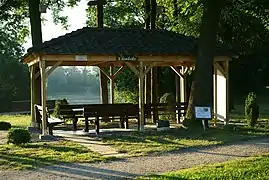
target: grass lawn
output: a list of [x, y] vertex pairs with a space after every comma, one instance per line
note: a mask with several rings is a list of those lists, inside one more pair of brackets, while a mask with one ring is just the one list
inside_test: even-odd
[[47, 165], [63, 163], [76, 162], [85, 162], [104, 161], [113, 159], [114, 158], [104, 157], [91, 151], [85, 147], [68, 141], [58, 141], [54, 142], [44, 142], [30, 143], [26, 145], [19, 146], [4, 144], [6, 145], [0, 145], [0, 170], [19, 170], [23, 169], [41, 167], [39, 166]]
[[239, 160], [234, 160], [223, 163], [216, 164], [203, 166], [194, 167], [189, 169], [181, 170], [160, 175], [154, 175], [138, 178], [141, 179], [159, 179], [172, 180], [177, 179], [182, 180], [195, 179], [199, 180], [200, 179], [238, 179], [243, 180], [268, 179], [269, 169], [269, 154], [265, 154], [261, 156], [247, 158]]
[[[85, 147], [72, 142], [66, 141], [55, 141], [53, 142], [34, 142], [24, 145], [18, 146], [10, 144], [0, 144], [0, 170], [19, 170], [23, 169], [41, 167], [39, 166], [48, 165], [61, 163], [76, 162], [82, 162], [105, 161], [113, 158], [104, 157], [97, 153], [91, 151]], [[13, 127], [18, 127], [25, 128], [30, 125], [31, 120], [29, 115], [0, 115], [0, 121], [10, 122]], [[1, 135], [0, 137], [0, 141], [5, 139], [6, 131], [0, 131]], [[33, 138], [36, 139], [37, 134], [32, 134]]]
[[31, 121], [31, 116], [29, 115], [0, 115], [0, 121], [3, 121], [11, 123], [12, 127], [20, 127], [25, 128], [30, 125]]
[[198, 130], [187, 130], [183, 128], [179, 128], [175, 129], [165, 132], [159, 132], [153, 131], [141, 133], [135, 132], [130, 134], [112, 135], [103, 137], [103, 140], [105, 143], [114, 147], [120, 152], [125, 152], [133, 156], [146, 155], [150, 153], [156, 153], [172, 151], [177, 150], [184, 148], [205, 146], [222, 144], [240, 140], [249, 139], [255, 137], [267, 135], [269, 134], [269, 129], [259, 129], [243, 127], [239, 128], [239, 127], [228, 126], [225, 128], [212, 128], [205, 132]]

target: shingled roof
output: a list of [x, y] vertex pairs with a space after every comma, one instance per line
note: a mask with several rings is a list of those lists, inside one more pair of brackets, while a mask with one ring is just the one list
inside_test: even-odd
[[[50, 54], [61, 54], [65, 55], [76, 54], [97, 54], [101, 55], [130, 54], [143, 55], [147, 54], [156, 55], [183, 55], [190, 54], [195, 55], [197, 50], [197, 40], [196, 38], [183, 35], [174, 32], [163, 30], [155, 30], [135, 29], [125, 28], [121, 29], [105, 28], [97, 28], [85, 27], [83, 28], [45, 42], [33, 48], [28, 49], [26, 56], [33, 53]], [[217, 47], [216, 55], [231, 56], [231, 52]]]

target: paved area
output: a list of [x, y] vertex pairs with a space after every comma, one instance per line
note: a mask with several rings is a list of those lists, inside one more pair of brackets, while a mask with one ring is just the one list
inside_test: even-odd
[[88, 148], [92, 151], [96, 152], [104, 156], [111, 156], [120, 157], [127, 156], [127, 154], [123, 153], [118, 153], [116, 149], [110, 146], [103, 143], [101, 139], [97, 137], [85, 136], [85, 135], [89, 134], [81, 131], [71, 131], [65, 132], [67, 131], [63, 131], [57, 130], [59, 131], [54, 131], [54, 135], [60, 136], [67, 140], [73, 141], [87, 147]]
[[162, 173], [204, 164], [221, 162], [233, 159], [242, 158], [263, 153], [269, 152], [269, 137], [265, 138], [239, 142], [233, 144], [203, 148], [193, 148], [177, 151], [179, 152], [167, 153], [157, 156], [149, 156], [141, 157], [125, 158], [119, 161], [113, 161], [105, 163], [77, 164], [59, 164], [51, 166], [47, 166], [36, 170], [26, 171], [0, 171], [0, 180], [41, 180], [54, 179], [52, 180], [90, 179], [131, 179], [137, 176], [154, 173]]

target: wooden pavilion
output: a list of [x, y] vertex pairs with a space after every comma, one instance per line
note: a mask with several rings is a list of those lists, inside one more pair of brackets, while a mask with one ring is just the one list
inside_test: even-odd
[[[177, 96], [177, 102], [180, 98], [181, 103], [186, 101], [186, 73], [189, 68], [195, 66], [195, 61], [197, 46], [197, 39], [176, 33], [162, 30], [128, 29], [94, 28], [86, 27], [43, 43], [33, 48], [30, 48], [23, 58], [23, 62], [29, 66], [31, 75], [31, 112], [33, 124], [34, 124], [34, 104], [42, 103], [43, 111], [42, 118], [46, 118], [46, 80], [50, 73], [59, 66], [98, 66], [103, 73], [110, 79], [112, 102], [114, 97], [113, 92], [113, 86], [115, 78], [124, 67], [128, 67], [139, 77], [139, 111], [140, 127], [143, 131], [144, 111], [144, 96], [145, 76], [152, 67], [164, 66], [171, 67], [176, 74], [180, 77], [180, 86], [177, 83], [176, 88], [180, 87], [180, 92]], [[228, 121], [228, 86], [229, 76], [228, 74], [229, 62], [232, 58], [233, 54], [227, 50], [217, 47], [214, 62], [214, 113], [216, 118]], [[106, 72], [105, 67], [120, 67], [116, 72], [110, 73]], [[218, 115], [218, 98], [221, 99], [222, 108], [221, 113], [223, 114]], [[46, 121], [42, 120], [43, 135], [47, 135], [46, 125]], [[41, 102], [38, 102], [37, 97], [41, 89]], [[222, 83], [221, 89], [216, 88], [219, 83]]]

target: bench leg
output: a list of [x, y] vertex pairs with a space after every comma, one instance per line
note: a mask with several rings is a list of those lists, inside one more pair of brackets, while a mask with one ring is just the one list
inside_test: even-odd
[[48, 126], [49, 131], [49, 135], [53, 135], [53, 126]]
[[73, 130], [76, 131], [77, 130], [77, 126], [78, 118], [73, 118]]
[[129, 129], [128, 117], [126, 117], [125, 122], [125, 129]]
[[124, 118], [122, 117], [120, 117], [120, 128], [124, 128]]
[[89, 126], [88, 117], [85, 117], [85, 125], [84, 132], [89, 132]]
[[100, 132], [100, 128], [99, 130], [100, 126], [99, 121], [99, 117], [97, 117], [95, 121], [95, 126], [96, 134], [99, 134]]

